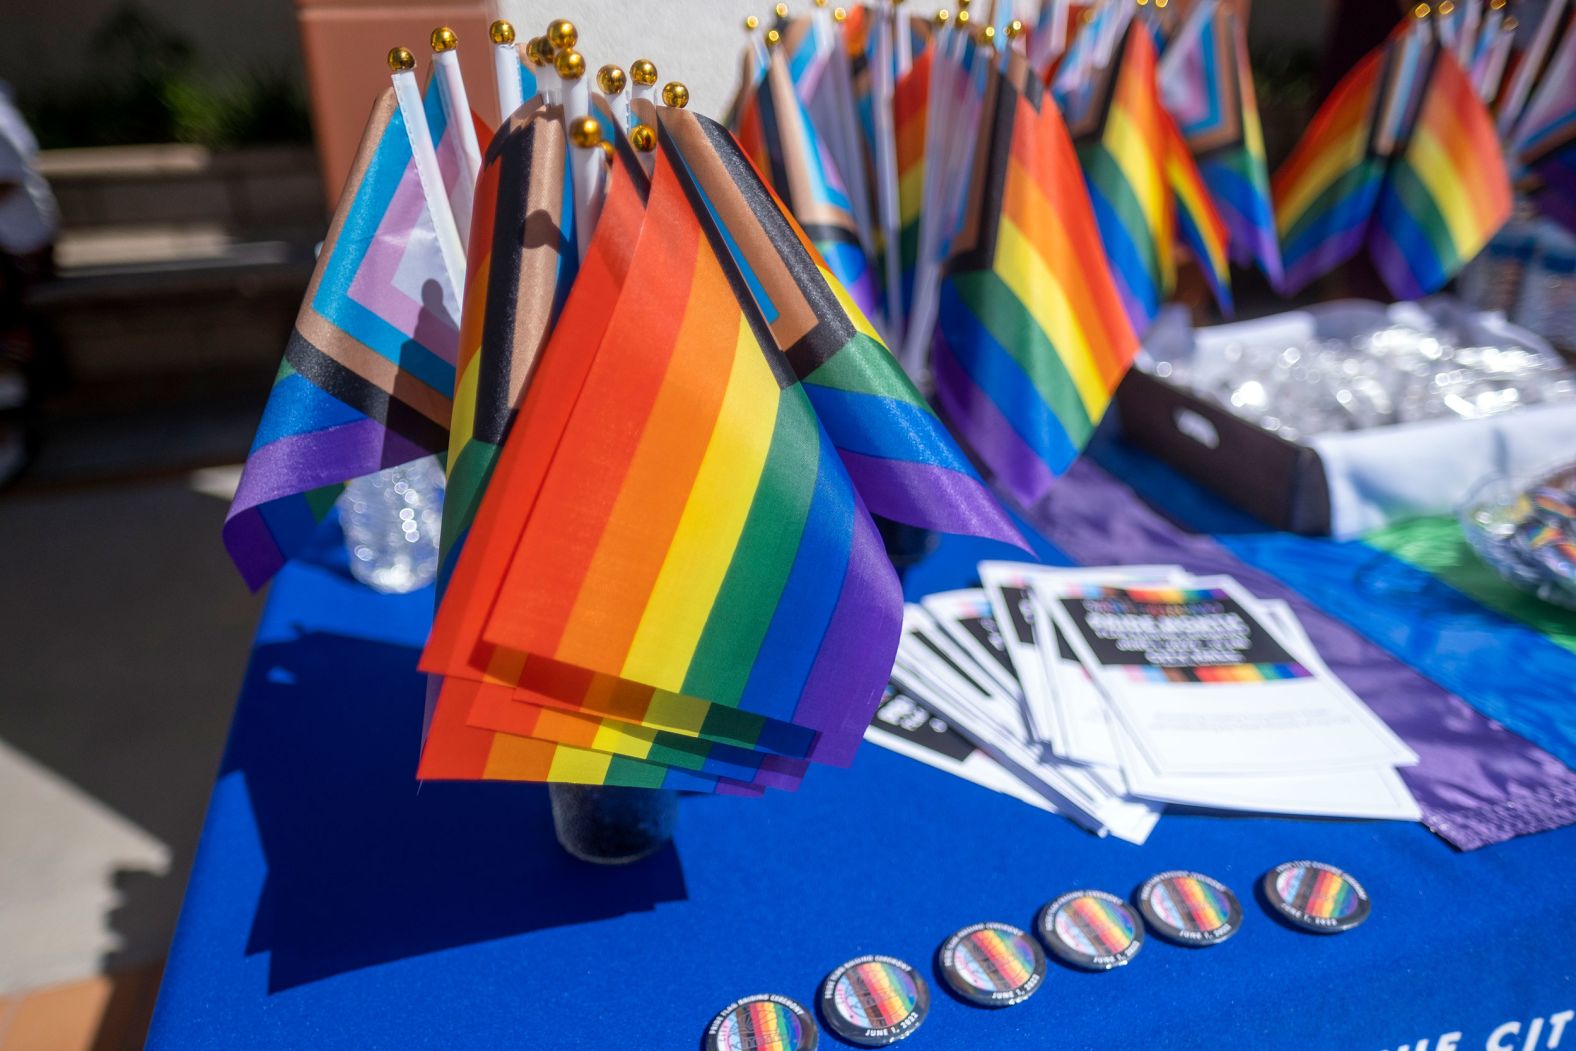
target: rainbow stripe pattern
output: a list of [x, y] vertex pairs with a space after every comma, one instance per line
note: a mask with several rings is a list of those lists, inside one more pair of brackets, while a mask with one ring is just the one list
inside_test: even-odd
[[792, 1051], [801, 1046], [802, 1031], [799, 1021], [787, 1007], [765, 1000], [756, 1000], [744, 1006], [725, 1020], [717, 1035], [719, 1045], [740, 1051]]
[[1358, 895], [1349, 882], [1337, 873], [1304, 866], [1287, 869], [1277, 878], [1276, 887], [1283, 901], [1308, 916], [1321, 919], [1342, 919], [1354, 912], [1358, 905]]
[[442, 451], [448, 446], [460, 300], [438, 248], [438, 223], [453, 223], [451, 216], [431, 214], [414, 162], [409, 130], [390, 88], [375, 103], [333, 221], [286, 349], [223, 530], [224, 543], [248, 585], [258, 589], [307, 542], [346, 481]]
[[898, 250], [901, 268], [900, 301], [899, 310], [905, 318], [913, 306], [915, 273], [918, 261], [921, 216], [925, 197], [926, 148], [929, 90], [932, 73], [933, 51], [928, 49], [916, 58], [911, 68], [898, 79], [894, 89], [892, 103], [895, 140], [899, 236]]
[[1388, 65], [1394, 56], [1382, 48], [1367, 55], [1342, 79], [1318, 111], [1292, 153], [1273, 177], [1273, 192], [1284, 267], [1284, 292], [1296, 292], [1324, 273], [1354, 256], [1361, 247], [1379, 194], [1385, 160], [1371, 146]]
[[989, 136], [965, 205], [965, 219], [943, 279], [932, 359], [938, 400], [954, 426], [1005, 489], [1025, 505], [1038, 500], [1086, 443], [1137, 349], [1137, 341], [1103, 257], [1100, 234], [1066, 129], [1021, 55], [1012, 54], [1003, 70], [993, 66], [984, 82], [983, 125]]
[[1224, 925], [1230, 915], [1230, 906], [1214, 887], [1194, 876], [1176, 876], [1162, 881], [1153, 888], [1150, 894], [1151, 905], [1163, 920], [1178, 930], [1204, 932], [1213, 931]]
[[1428, 49], [1428, 70], [1419, 89], [1415, 118], [1392, 162], [1378, 198], [1368, 241], [1369, 252], [1386, 283], [1398, 298], [1418, 298], [1438, 290], [1468, 261], [1478, 254], [1511, 215], [1512, 201], [1508, 170], [1492, 120], [1450, 49], [1435, 45]]
[[1437, 290], [1483, 247], [1511, 213], [1509, 174], [1491, 117], [1452, 50], [1441, 45], [1429, 25], [1413, 19], [1400, 26], [1388, 42], [1365, 57], [1336, 87], [1273, 182], [1286, 272], [1285, 290], [1292, 293], [1367, 247], [1381, 276], [1398, 297], [1414, 298]]
[[1220, 309], [1229, 316], [1233, 312], [1229, 267], [1229, 234], [1227, 226], [1215, 208], [1211, 194], [1181, 132], [1169, 118], [1162, 121], [1164, 166], [1167, 184], [1171, 187], [1175, 204], [1176, 229], [1179, 239], [1190, 248]]
[[1032, 949], [1021, 935], [1016, 937], [991, 927], [972, 932], [962, 940], [954, 951], [953, 960], [963, 978], [976, 988], [988, 992], [1018, 990], [1033, 976], [1035, 965]]
[[834, 989], [834, 1002], [840, 1014], [862, 1028], [885, 1029], [901, 1021], [912, 1013], [918, 1001], [918, 991], [911, 977], [901, 969], [878, 960], [862, 962], [851, 968], [840, 977]]
[[1249, 683], [1307, 678], [1313, 676], [1309, 670], [1298, 662], [1277, 662], [1175, 667], [1159, 667], [1147, 665], [1120, 665], [1122, 671], [1131, 681], [1149, 683]]
[[563, 780], [743, 792], [796, 787], [808, 759], [848, 762], [890, 669], [902, 603], [866, 506], [1000, 537], [1017, 535], [835, 280], [817, 260], [722, 128], [681, 110], [661, 114], [661, 147], [636, 236], [622, 275], [605, 260], [626, 193], [618, 176], [587, 258], [547, 348], [542, 351], [443, 596], [422, 667], [443, 676], [419, 770], [424, 777]]
[[1094, 957], [1116, 955], [1126, 950], [1134, 940], [1135, 931], [1128, 913], [1112, 904], [1094, 896], [1081, 895], [1059, 910], [1054, 922], [1056, 933], [1068, 944], [1081, 953]]
[[[1165, 48], [1158, 71], [1165, 106], [1176, 121], [1208, 193], [1227, 230], [1231, 260], [1243, 265], [1256, 263], [1276, 286], [1282, 281], [1282, 265], [1260, 119], [1242, 24], [1231, 9], [1212, 0], [1196, 7]], [[1184, 215], [1192, 210], [1183, 204]]]

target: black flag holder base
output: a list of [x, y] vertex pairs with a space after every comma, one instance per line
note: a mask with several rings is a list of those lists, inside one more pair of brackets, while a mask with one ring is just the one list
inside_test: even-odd
[[555, 832], [560, 845], [572, 856], [586, 862], [608, 865], [628, 864], [650, 856], [670, 841], [677, 820], [678, 794], [676, 790], [551, 783], [549, 789]]

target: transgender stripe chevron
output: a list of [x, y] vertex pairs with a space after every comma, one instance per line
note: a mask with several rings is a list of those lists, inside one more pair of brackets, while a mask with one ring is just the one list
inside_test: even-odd
[[441, 186], [424, 189], [413, 155], [413, 137], [428, 130], [411, 126], [390, 88], [376, 102], [287, 347], [224, 528], [224, 541], [247, 583], [258, 589], [304, 545], [346, 481], [445, 449], [454, 383], [459, 295], [439, 249], [444, 225], [454, 237], [454, 221]]

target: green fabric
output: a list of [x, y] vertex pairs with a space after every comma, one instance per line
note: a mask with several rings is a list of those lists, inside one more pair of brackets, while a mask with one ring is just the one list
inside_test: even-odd
[[1364, 536], [1364, 542], [1432, 575], [1485, 606], [1540, 633], [1559, 646], [1576, 653], [1576, 614], [1546, 603], [1504, 579], [1478, 557], [1467, 542], [1458, 523], [1451, 515], [1416, 519], [1387, 527]]

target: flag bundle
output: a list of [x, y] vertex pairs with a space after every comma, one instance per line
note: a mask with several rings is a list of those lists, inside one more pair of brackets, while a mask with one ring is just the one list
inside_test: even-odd
[[1518, 189], [1525, 193], [1539, 210], [1576, 233], [1576, 5], [1550, 2], [1517, 71], [1515, 86], [1524, 90], [1507, 92], [1498, 113], [1501, 129], [1505, 129]]
[[[857, 244], [843, 189], [816, 166], [783, 167], [814, 223], [795, 224], [726, 129], [685, 109], [687, 90], [670, 82], [656, 102], [654, 66], [603, 67], [593, 101], [573, 25], [559, 21], [524, 47], [537, 87], [476, 150], [476, 178], [449, 179], [468, 157], [454, 111], [464, 86], [441, 80], [443, 63], [424, 103], [402, 58], [393, 95], [380, 101], [277, 388], [247, 472], [321, 510], [337, 483], [420, 454], [446, 453], [448, 474], [437, 614], [420, 666], [432, 675], [419, 777], [441, 779], [545, 780], [746, 794], [797, 786], [812, 762], [848, 764], [888, 678], [902, 621], [901, 592], [871, 516], [1011, 541], [1016, 531], [882, 342], [841, 273]], [[254, 585], [280, 565], [312, 520], [285, 517], [243, 485], [226, 539]], [[764, 133], [822, 156], [787, 68], [757, 118]], [[345, 400], [337, 372], [304, 368], [306, 340], [354, 366], [382, 348], [384, 399]], [[374, 455], [323, 457], [309, 440], [287, 458], [272, 450], [304, 434], [376, 425]], [[512, 34], [494, 26], [500, 103], [525, 92]], [[407, 105], [434, 118], [409, 134]], [[463, 198], [472, 216], [462, 238], [454, 201]]]
[[[852, 291], [869, 290], [857, 303], [915, 383], [933, 391], [949, 422], [1000, 486], [1024, 503], [1036, 501], [1082, 448], [1138, 347], [1133, 325], [1125, 312], [1095, 214], [1061, 115], [1043, 84], [1061, 50], [1055, 27], [1079, 21], [1064, 4], [1038, 20], [1032, 33], [1005, 2], [922, 20], [886, 2], [780, 16], [769, 30], [749, 19], [746, 79], [730, 112], [747, 153], [805, 233], [826, 267]], [[1223, 273], [1225, 237], [1179, 138], [1155, 143], [1172, 179], [1187, 168], [1200, 218], [1189, 229], [1217, 239]]]
[[1416, 297], [1437, 290], [1477, 253], [1511, 214], [1511, 193], [1506, 161], [1491, 114], [1482, 101], [1486, 90], [1461, 65], [1461, 39], [1451, 45], [1445, 19], [1430, 19], [1424, 3], [1385, 43], [1365, 57], [1334, 89], [1273, 181], [1287, 290], [1293, 292], [1367, 247], [1381, 276], [1399, 298]]

